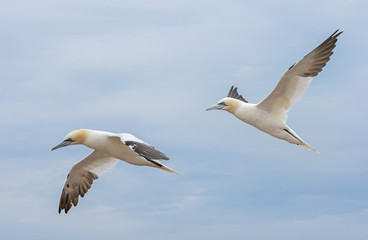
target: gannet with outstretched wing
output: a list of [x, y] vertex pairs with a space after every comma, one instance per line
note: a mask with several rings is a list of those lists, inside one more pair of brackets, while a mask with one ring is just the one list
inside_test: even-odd
[[122, 160], [134, 165], [143, 166], [148, 166], [162, 169], [168, 172], [180, 174], [159, 162], [160, 159], [166, 160], [170, 159], [167, 156], [150, 145], [130, 134], [124, 133], [118, 134], [95, 130], [81, 129], [70, 132], [66, 135], [63, 141], [52, 149], [52, 150], [71, 145], [82, 144], [95, 150], [84, 159], [74, 164], [67, 177], [61, 196], [59, 206], [59, 213], [63, 210], [67, 213], [72, 206], [77, 206], [78, 202], [79, 196], [83, 197], [91, 186], [94, 180], [109, 170], [120, 160]]
[[299, 137], [286, 123], [287, 117], [287, 113], [292, 106], [301, 98], [311, 81], [322, 69], [330, 59], [338, 37], [342, 33], [337, 30], [321, 44], [302, 59], [288, 69], [282, 76], [279, 82], [270, 95], [258, 104], [252, 104], [247, 102], [242, 96], [238, 94], [237, 89], [232, 86], [226, 98], [221, 99], [218, 103], [206, 110], [225, 110], [231, 113], [239, 119], [277, 138], [285, 140], [290, 143], [299, 145], [309, 150], [317, 152]]

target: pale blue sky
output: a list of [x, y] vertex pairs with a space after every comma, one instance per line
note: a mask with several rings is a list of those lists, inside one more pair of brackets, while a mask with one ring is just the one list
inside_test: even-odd
[[[204, 1], [200, 0], [166, 1], [133, 0], [129, 1], [46, 1], [4, 0], [0, 8], [0, 73], [2, 84], [0, 130], [2, 173], [0, 177], [1, 204], [0, 229], [2, 239], [148, 239], [152, 240], [183, 239], [326, 240], [355, 240], [368, 239], [368, 160], [366, 156], [367, 114], [366, 102], [368, 75], [366, 15], [367, 1], [263, 1]], [[331, 60], [311, 85], [304, 96], [289, 113], [288, 123], [303, 139], [321, 153], [317, 154], [265, 134], [241, 122], [226, 112], [205, 112], [206, 108], [225, 96], [233, 83], [248, 101], [256, 103], [269, 94], [285, 70], [332, 34], [337, 29], [343, 30]], [[171, 158], [166, 164], [184, 175], [180, 176], [146, 167], [138, 167], [122, 162], [95, 182], [86, 196], [66, 215], [57, 213], [59, 197], [67, 174], [73, 164], [92, 151], [84, 146], [75, 146], [51, 152], [51, 148], [62, 140], [66, 133], [80, 127], [116, 132], [129, 132], [154, 145]]]

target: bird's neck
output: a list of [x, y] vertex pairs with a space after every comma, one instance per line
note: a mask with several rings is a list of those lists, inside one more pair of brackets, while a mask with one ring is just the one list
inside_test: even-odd
[[83, 144], [88, 147], [93, 149], [100, 150], [104, 149], [107, 141], [106, 141], [108, 136], [105, 132], [93, 130], [89, 130], [89, 131], [84, 140]]
[[232, 114], [235, 115], [240, 111], [247, 111], [247, 109], [249, 109], [252, 104], [246, 103], [242, 101], [235, 99], [231, 102], [231, 105], [226, 110]]
[[228, 111], [231, 113], [236, 117], [241, 120], [250, 124], [253, 122], [255, 114], [255, 104], [252, 104], [243, 102], [239, 102], [237, 106], [235, 108], [231, 109], [233, 111]]

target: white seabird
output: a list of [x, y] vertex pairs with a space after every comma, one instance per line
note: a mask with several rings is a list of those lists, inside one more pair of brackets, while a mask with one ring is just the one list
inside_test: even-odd
[[258, 104], [252, 104], [247, 102], [242, 96], [238, 94], [237, 89], [232, 86], [226, 98], [221, 99], [218, 103], [206, 110], [225, 110], [231, 113], [239, 119], [277, 138], [282, 139], [290, 143], [299, 145], [309, 150], [317, 152], [299, 137], [286, 123], [287, 117], [287, 113], [292, 106], [301, 98], [311, 81], [322, 69], [330, 59], [338, 36], [342, 33], [337, 30], [321, 44], [302, 59], [288, 69], [281, 77], [279, 82], [270, 95]]
[[66, 214], [73, 205], [77, 206], [79, 196], [83, 197], [91, 186], [94, 180], [109, 170], [120, 160], [122, 160], [134, 165], [155, 167], [169, 172], [179, 174], [179, 173], [164, 165], [158, 160], [170, 160], [167, 156], [150, 145], [130, 134], [126, 133], [117, 134], [103, 131], [81, 129], [70, 132], [66, 135], [63, 141], [52, 149], [52, 150], [71, 145], [82, 144], [95, 150], [84, 159], [74, 164], [67, 177], [61, 196], [59, 206], [59, 213], [64, 209]]

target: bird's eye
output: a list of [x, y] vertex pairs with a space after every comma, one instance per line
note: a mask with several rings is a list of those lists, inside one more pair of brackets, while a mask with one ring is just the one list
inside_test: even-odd
[[222, 102], [218, 103], [218, 105], [225, 106], [226, 106], [225, 102]]
[[69, 138], [64, 141], [73, 142], [72, 138]]

